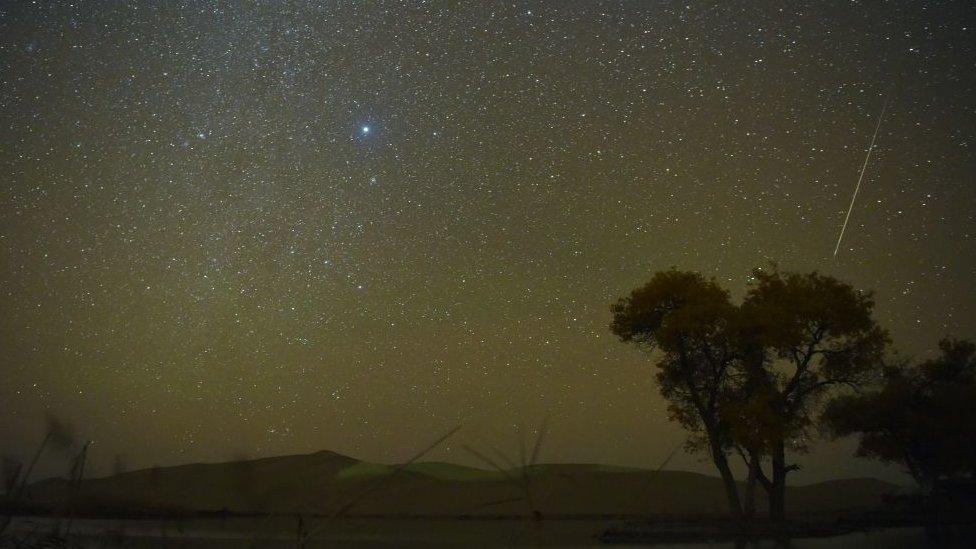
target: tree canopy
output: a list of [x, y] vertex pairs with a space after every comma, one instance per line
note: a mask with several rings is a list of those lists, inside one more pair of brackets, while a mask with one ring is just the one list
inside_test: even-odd
[[973, 412], [976, 401], [976, 345], [967, 341], [944, 339], [939, 344], [940, 354], [937, 358], [914, 365], [904, 363], [887, 368], [881, 386], [871, 391], [840, 397], [832, 402], [824, 414], [824, 427], [834, 437], [857, 436], [859, 441], [857, 455], [903, 465], [922, 487], [932, 491], [944, 482], [976, 475], [976, 416]]

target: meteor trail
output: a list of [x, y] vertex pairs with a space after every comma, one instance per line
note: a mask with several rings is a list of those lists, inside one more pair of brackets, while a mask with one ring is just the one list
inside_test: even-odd
[[878, 118], [876, 127], [865, 158], [849, 207], [838, 237], [833, 256], [836, 257], [855, 203], [864, 175], [866, 168], [872, 152], [888, 102], [888, 98], [886, 97], [880, 114]]

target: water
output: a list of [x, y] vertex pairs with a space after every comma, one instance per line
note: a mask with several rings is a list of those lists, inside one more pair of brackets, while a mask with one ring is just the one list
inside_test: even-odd
[[[345, 518], [332, 521], [313, 521], [302, 524], [312, 535], [305, 547], [316, 549], [335, 546], [368, 548], [461, 547], [565, 547], [582, 548], [605, 547], [648, 547], [648, 545], [603, 544], [596, 537], [615, 522], [606, 520], [548, 520], [533, 522], [515, 520], [457, 519], [375, 519]], [[71, 526], [72, 536], [85, 547], [97, 548], [235, 548], [248, 547], [295, 548], [298, 523], [294, 517], [269, 519], [238, 518], [220, 519], [196, 519], [184, 521], [141, 520], [75, 520]], [[944, 530], [937, 536], [917, 527], [883, 529], [822, 538], [800, 538], [787, 541], [665, 543], [652, 546], [664, 549], [809, 549], [827, 547], [834, 549], [915, 548], [972, 547], [976, 538], [976, 526]], [[32, 532], [35, 538], [57, 527], [64, 528], [67, 522], [43, 518], [18, 518], [7, 532], [18, 538]]]

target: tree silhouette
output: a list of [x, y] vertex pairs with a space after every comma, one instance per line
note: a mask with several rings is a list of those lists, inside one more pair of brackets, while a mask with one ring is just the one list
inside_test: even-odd
[[[673, 270], [656, 273], [648, 283], [613, 305], [612, 332], [624, 340], [656, 351], [657, 378], [662, 396], [668, 401], [669, 416], [691, 432], [691, 448], [707, 450], [724, 483], [731, 511], [736, 517], [753, 515], [755, 486], [760, 484], [768, 495], [770, 519], [779, 520], [785, 517], [786, 476], [799, 466], [787, 463], [787, 450], [804, 451], [820, 405], [837, 387], [860, 387], [878, 371], [888, 342], [887, 334], [874, 322], [872, 297], [830, 276], [782, 272], [775, 268], [768, 272], [757, 270], [742, 306], [733, 305], [727, 291], [696, 273]], [[748, 469], [744, 509], [728, 461], [733, 451], [742, 457]], [[768, 462], [769, 474], [762, 469]]]
[[657, 352], [656, 366], [661, 395], [668, 401], [669, 416], [691, 432], [693, 445], [707, 450], [724, 483], [730, 510], [733, 516], [741, 517], [742, 510], [735, 480], [727, 458], [731, 447], [728, 427], [722, 417], [723, 400], [730, 394], [730, 375], [736, 356], [735, 348], [736, 342], [731, 335], [737, 308], [730, 302], [729, 294], [712, 280], [707, 280], [697, 273], [672, 270], [657, 273], [649, 282], [612, 306], [613, 319], [611, 329], [620, 339]]
[[901, 364], [887, 369], [881, 386], [876, 390], [838, 398], [831, 402], [824, 415], [825, 429], [834, 437], [854, 435], [859, 437], [858, 455], [903, 465], [927, 494], [936, 491], [945, 483], [973, 476], [976, 472], [976, 416], [972, 413], [976, 398], [976, 345], [968, 341], [944, 339], [939, 344], [941, 354], [938, 358], [915, 365]]
[[768, 272], [757, 269], [741, 310], [740, 347], [751, 350], [739, 364], [748, 383], [746, 394], [737, 401], [744, 410], [738, 415], [748, 428], [733, 429], [738, 439], [746, 441], [752, 451], [767, 453], [770, 461], [770, 475], [763, 474], [761, 467], [754, 472], [769, 496], [769, 515], [772, 520], [784, 519], [786, 476], [799, 465], [787, 463], [787, 448], [797, 451], [804, 451], [820, 403], [835, 389], [842, 387], [860, 387], [879, 371], [888, 341], [887, 333], [878, 326], [872, 316], [874, 304], [870, 293], [863, 293], [832, 277], [815, 273], [805, 274], [782, 272], [775, 268]]

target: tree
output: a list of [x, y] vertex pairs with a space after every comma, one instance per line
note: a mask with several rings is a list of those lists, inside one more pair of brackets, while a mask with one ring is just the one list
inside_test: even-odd
[[738, 364], [749, 390], [737, 401], [739, 424], [733, 431], [737, 439], [746, 441], [751, 452], [768, 454], [771, 470], [768, 476], [760, 468], [754, 472], [768, 494], [770, 519], [781, 520], [785, 515], [785, 491], [787, 474], [799, 466], [787, 463], [787, 447], [797, 451], [805, 450], [807, 438], [819, 405], [832, 391], [840, 387], [860, 387], [879, 370], [888, 339], [886, 332], [879, 327], [872, 316], [874, 304], [871, 294], [857, 291], [851, 286], [832, 277], [813, 273], [805, 274], [782, 272], [777, 269], [767, 272], [758, 269], [753, 272], [755, 278], [741, 307], [740, 348], [751, 349]]
[[707, 280], [697, 273], [672, 270], [656, 273], [649, 282], [612, 305], [613, 320], [610, 328], [620, 339], [659, 352], [656, 362], [658, 380], [661, 394], [668, 402], [669, 417], [693, 433], [692, 442], [707, 450], [723, 481], [731, 514], [741, 518], [742, 509], [735, 480], [727, 458], [732, 442], [722, 412], [724, 402], [730, 395], [731, 372], [736, 358], [736, 342], [733, 336], [737, 308], [731, 303], [728, 293], [712, 280]]
[[[757, 270], [742, 306], [733, 305], [726, 290], [696, 273], [671, 270], [657, 273], [650, 282], [614, 304], [611, 330], [623, 340], [657, 350], [657, 378], [670, 415], [692, 433], [691, 447], [708, 451], [725, 484], [731, 510], [735, 516], [750, 515], [754, 509], [753, 490], [758, 483], [768, 495], [770, 519], [784, 519], [786, 476], [799, 465], [787, 463], [787, 449], [803, 451], [823, 401], [843, 387], [858, 388], [877, 376], [889, 338], [873, 319], [873, 298], [830, 276], [782, 272], [775, 268], [768, 272]], [[744, 510], [729, 465], [729, 453], [741, 455], [748, 469]], [[763, 470], [768, 461], [769, 474]]]
[[872, 391], [837, 398], [830, 403], [823, 416], [825, 428], [834, 438], [855, 435], [859, 438], [857, 455], [903, 465], [926, 493], [935, 492], [945, 483], [976, 475], [976, 417], [973, 413], [973, 404], [976, 400], [976, 345], [968, 341], [945, 339], [939, 343], [941, 354], [938, 358], [915, 365], [902, 364], [887, 369], [880, 387]]

